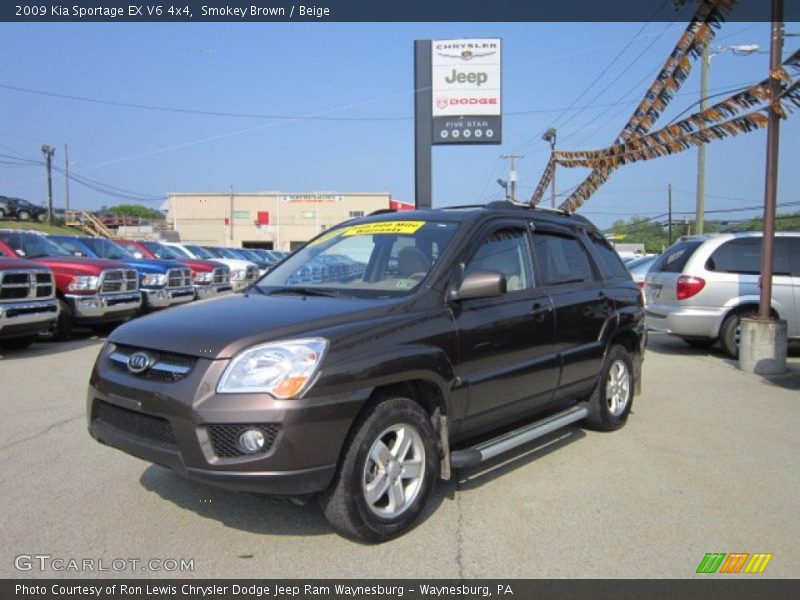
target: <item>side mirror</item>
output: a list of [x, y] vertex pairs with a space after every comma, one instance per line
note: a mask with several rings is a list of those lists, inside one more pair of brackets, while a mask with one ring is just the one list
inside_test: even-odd
[[458, 288], [453, 291], [451, 295], [451, 300], [461, 300], [477, 298], [485, 298], [498, 296], [506, 293], [507, 289], [507, 282], [505, 276], [501, 273], [489, 271], [478, 271], [466, 276]]

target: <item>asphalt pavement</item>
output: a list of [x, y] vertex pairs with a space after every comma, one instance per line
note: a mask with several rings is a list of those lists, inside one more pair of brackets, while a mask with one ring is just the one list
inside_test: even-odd
[[[692, 577], [706, 552], [766, 552], [774, 555], [762, 577], [798, 577], [800, 567], [800, 351], [792, 348], [791, 374], [769, 381], [739, 371], [716, 350], [698, 352], [666, 336], [652, 336], [644, 365], [643, 395], [637, 397], [627, 426], [614, 434], [567, 428], [480, 468], [458, 474], [458, 481], [440, 482], [424, 520], [410, 533], [378, 547], [358, 544], [334, 534], [314, 503], [305, 506], [223, 491], [195, 483], [93, 441], [87, 433], [84, 411], [86, 382], [102, 340], [88, 337], [65, 343], [40, 345], [0, 357], [0, 519], [3, 542], [0, 552], [0, 577], [119, 577], [403, 578], [591, 578]], [[148, 560], [193, 560], [192, 572], [141, 570]], [[126, 565], [122, 571], [69, 571], [69, 559], [92, 560], [95, 568]], [[47, 554], [51, 559], [24, 558]]]

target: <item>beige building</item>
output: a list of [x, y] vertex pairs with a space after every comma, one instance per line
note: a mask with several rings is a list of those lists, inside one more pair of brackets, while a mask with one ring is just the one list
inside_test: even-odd
[[170, 193], [167, 200], [167, 217], [182, 241], [208, 245], [276, 249], [288, 251], [297, 248], [319, 233], [345, 220], [366, 215], [377, 210], [390, 208], [391, 197], [390, 193], [346, 193], [324, 192], [294, 193], [274, 192], [249, 193]]

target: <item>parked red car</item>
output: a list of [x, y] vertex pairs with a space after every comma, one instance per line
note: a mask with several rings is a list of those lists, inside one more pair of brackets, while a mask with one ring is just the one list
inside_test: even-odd
[[118, 323], [138, 314], [142, 303], [137, 270], [113, 260], [75, 257], [40, 233], [16, 230], [0, 230], [0, 241], [5, 242], [0, 250], [5, 256], [28, 259], [37, 264], [49, 268], [55, 276], [56, 294], [59, 310], [56, 327], [51, 332], [53, 337], [62, 338], [69, 334], [74, 324], [90, 326]]
[[39, 332], [50, 328], [55, 322], [58, 316], [58, 303], [55, 296], [54, 274], [47, 268], [34, 262], [12, 257], [16, 254], [4, 243], [0, 241], [0, 347], [7, 349], [20, 349], [28, 346], [35, 340]]
[[170, 260], [174, 260], [187, 266], [191, 269], [196, 298], [201, 299], [227, 294], [233, 290], [230, 282], [230, 269], [226, 265], [214, 261], [188, 258], [181, 253], [168, 246], [152, 241], [123, 239], [115, 241], [136, 255], [140, 255], [144, 258]]

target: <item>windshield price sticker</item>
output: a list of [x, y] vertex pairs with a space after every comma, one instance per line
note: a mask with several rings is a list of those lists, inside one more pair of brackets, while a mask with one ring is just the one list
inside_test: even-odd
[[346, 228], [342, 235], [346, 236], [382, 234], [414, 234], [427, 223], [424, 221], [390, 221], [386, 222], [378, 222], [356, 225]]

